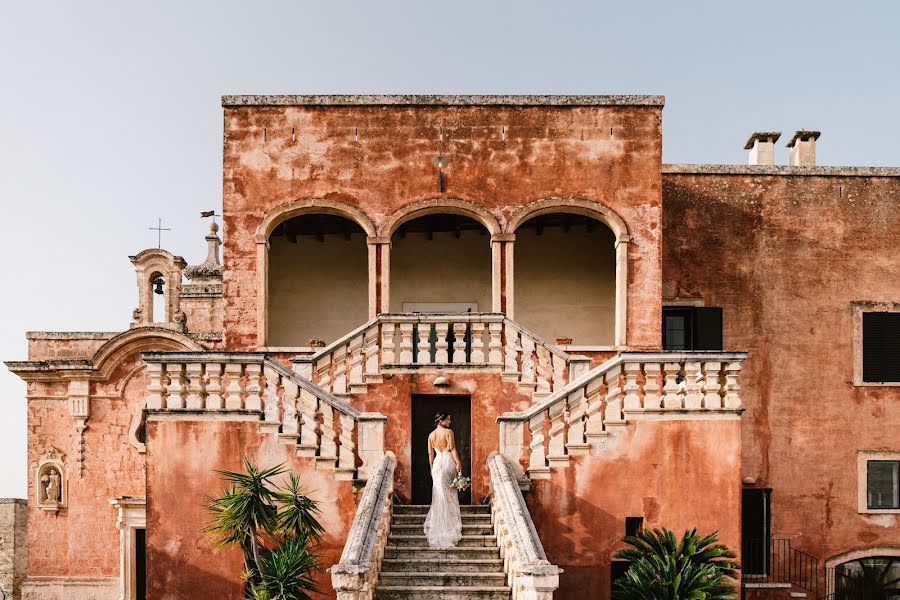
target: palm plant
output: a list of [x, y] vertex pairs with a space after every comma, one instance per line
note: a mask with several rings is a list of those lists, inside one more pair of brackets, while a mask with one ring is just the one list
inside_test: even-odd
[[262, 470], [244, 457], [243, 462], [244, 472], [216, 471], [225, 478], [226, 486], [220, 497], [208, 497], [207, 509], [214, 515], [206, 530], [218, 538], [214, 547], [237, 546], [243, 555], [246, 598], [254, 600], [305, 600], [311, 598], [310, 593], [318, 592], [312, 574], [320, 567], [313, 551], [324, 530], [317, 517], [319, 511], [316, 504], [304, 491], [297, 476], [291, 473], [285, 485], [280, 487], [271, 481], [288, 470], [282, 465]]
[[664, 529], [643, 530], [632, 536], [626, 537], [624, 541], [633, 547], [618, 551], [614, 557], [630, 561], [631, 565], [625, 577], [616, 581], [612, 595], [613, 600], [736, 600], [733, 586], [724, 581], [725, 577], [736, 578], [739, 565], [731, 560], [737, 557], [725, 546], [717, 543], [718, 531], [699, 539], [696, 529], [686, 532], [679, 543], [671, 531]]

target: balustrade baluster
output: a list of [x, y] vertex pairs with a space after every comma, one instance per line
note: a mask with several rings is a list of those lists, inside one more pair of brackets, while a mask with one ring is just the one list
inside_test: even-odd
[[467, 324], [464, 322], [460, 323], [453, 323], [452, 325], [454, 336], [452, 363], [457, 364], [462, 364], [466, 363], [466, 334]]
[[394, 323], [384, 323], [381, 325], [382, 345], [382, 362], [389, 365], [395, 363], [395, 331], [396, 327]]
[[548, 408], [550, 424], [548, 448], [548, 453], [547, 458], [551, 467], [564, 467], [569, 465], [569, 458], [565, 452], [565, 427], [568, 415], [565, 399], [554, 403]]
[[227, 388], [225, 402], [225, 410], [239, 410], [243, 408], [242, 391], [242, 383], [243, 365], [236, 363], [226, 363], [225, 368], [225, 372], [227, 379]]
[[317, 424], [317, 414], [318, 400], [315, 395], [305, 389], [300, 388], [300, 397], [299, 410], [301, 414], [302, 421], [300, 425], [300, 441], [296, 453], [299, 456], [310, 457], [315, 456], [319, 445], [318, 441]]
[[679, 385], [676, 381], [678, 375], [681, 369], [680, 363], [664, 363], [664, 389], [665, 395], [663, 399], [663, 409], [681, 409], [683, 394]]
[[260, 395], [261, 389], [260, 380], [262, 372], [262, 365], [257, 363], [246, 364], [246, 371], [248, 379], [247, 390], [247, 395], [245, 403], [246, 410], [253, 411], [262, 411], [262, 400]]
[[484, 341], [484, 333], [486, 324], [482, 322], [473, 322], [471, 325], [471, 355], [470, 362], [473, 364], [485, 364]]
[[585, 390], [585, 394], [587, 407], [585, 414], [585, 436], [587, 443], [596, 448], [602, 446], [607, 433], [604, 428], [602, 411], [604, 396], [602, 392], [604, 384], [602, 376], [587, 383]]
[[699, 410], [702, 406], [703, 397], [702, 392], [702, 380], [701, 363], [694, 361], [687, 361], [685, 364], [685, 385], [684, 408], [690, 410]]
[[205, 363], [205, 370], [207, 379], [205, 384], [206, 390], [206, 397], [205, 406], [206, 410], [222, 410], [224, 406], [224, 400], [222, 396], [222, 371], [223, 367], [221, 363]]
[[555, 354], [551, 353], [550, 356], [552, 372], [553, 390], [555, 392], [563, 388], [566, 385], [565, 374], [566, 363], [565, 359]]
[[605, 378], [607, 387], [606, 406], [604, 421], [607, 427], [614, 425], [624, 425], [624, 419], [622, 413], [622, 398], [621, 400], [622, 389], [620, 386], [620, 376], [623, 370], [621, 364], [613, 367], [606, 373]]
[[166, 405], [166, 409], [185, 409], [184, 387], [185, 381], [185, 365], [181, 363], [169, 363], [166, 368], [168, 379]]
[[703, 366], [705, 372], [704, 393], [704, 407], [708, 409], [721, 409], [723, 405], [720, 393], [721, 389], [719, 382], [720, 375], [722, 368], [722, 362], [705, 362]]
[[520, 374], [518, 356], [521, 349], [519, 342], [519, 332], [508, 324], [504, 324], [504, 334], [505, 338], [504, 351], [504, 358], [505, 362], [504, 367], [503, 380], [509, 382], [514, 382], [519, 381]]
[[193, 410], [202, 410], [204, 406], [203, 363], [186, 363], [186, 385], [185, 408]]
[[335, 475], [335, 479], [342, 480], [352, 480], [356, 470], [355, 463], [355, 446], [353, 440], [353, 433], [355, 425], [355, 420], [353, 416], [338, 411], [340, 424], [340, 430], [339, 441], [340, 441], [338, 462]]
[[147, 363], [147, 370], [149, 379], [148, 392], [146, 406], [148, 410], [160, 410], [163, 408], [165, 401], [164, 395], [165, 387], [163, 383], [166, 376], [163, 363]]
[[725, 367], [725, 395], [724, 402], [725, 408], [730, 409], [741, 408], [742, 402], [739, 393], [741, 388], [738, 379], [741, 368], [741, 362], [728, 362]]
[[350, 392], [354, 394], [366, 393], [367, 388], [363, 378], [363, 348], [364, 338], [362, 334], [350, 340], [348, 347], [349, 349], [350, 362], [349, 379]]
[[431, 363], [431, 323], [418, 323], [417, 328], [418, 338], [416, 363], [426, 365]]
[[551, 390], [552, 372], [550, 353], [548, 349], [542, 343], [536, 346], [536, 354], [537, 358], [536, 365], [536, 390], [534, 396], [536, 400], [548, 396]]
[[413, 345], [412, 341], [413, 335], [413, 323], [400, 323], [399, 327], [400, 331], [399, 356], [399, 364], [413, 364]]
[[368, 383], [380, 383], [382, 380], [380, 373], [379, 356], [379, 329], [377, 324], [368, 329], [364, 334], [365, 364], [365, 371], [364, 380]]
[[334, 372], [334, 379], [332, 385], [332, 393], [336, 395], [343, 396], [347, 396], [347, 346], [341, 345], [333, 352]]
[[534, 392], [536, 383], [535, 376], [535, 362], [533, 356], [535, 348], [535, 342], [528, 336], [523, 335], [521, 338], [521, 378], [519, 384], [519, 390], [526, 392]]
[[331, 469], [335, 468], [338, 457], [337, 452], [337, 443], [334, 416], [334, 409], [328, 404], [323, 401], [319, 401], [319, 407], [321, 416], [320, 431], [321, 429], [319, 454], [317, 457], [316, 467]]
[[529, 420], [529, 428], [531, 435], [528, 473], [532, 479], [550, 479], [550, 470], [546, 462], [546, 456], [544, 446], [545, 437], [543, 433], [543, 429], [546, 418], [546, 411], [542, 411]]
[[281, 417], [279, 402], [278, 390], [281, 378], [279, 374], [270, 368], [265, 368], [263, 381], [265, 385], [264, 396], [264, 422], [271, 426], [276, 426], [280, 425]]
[[300, 428], [298, 417], [299, 386], [294, 381], [287, 377], [282, 377], [283, 395], [282, 399], [283, 411], [281, 433], [279, 437], [283, 443], [296, 443], [299, 436]]
[[329, 392], [333, 392], [331, 373], [333, 357], [333, 354], [328, 354], [320, 357], [315, 363], [316, 383], [323, 389]]
[[488, 364], [494, 366], [503, 366], [503, 352], [502, 337], [503, 323], [497, 322], [489, 324], [489, 345]]
[[575, 455], [587, 454], [590, 448], [589, 444], [585, 443], [585, 416], [587, 412], [587, 399], [585, 393], [584, 388], [579, 388], [571, 392], [568, 396], [568, 413], [567, 422], [568, 426], [567, 443], [568, 455]]
[[642, 409], [640, 393], [640, 387], [638, 384], [638, 377], [641, 371], [641, 363], [624, 363], [625, 384], [624, 387], [624, 398], [623, 411], [638, 411]]
[[660, 390], [659, 377], [661, 370], [660, 364], [656, 362], [649, 362], [644, 364], [645, 379], [644, 388], [644, 410], [659, 410], [661, 407], [662, 399], [659, 394]]
[[448, 351], [449, 345], [448, 339], [449, 323], [445, 322], [439, 322], [435, 324], [436, 336], [436, 349], [435, 362], [438, 364], [447, 364], [449, 361], [449, 355]]

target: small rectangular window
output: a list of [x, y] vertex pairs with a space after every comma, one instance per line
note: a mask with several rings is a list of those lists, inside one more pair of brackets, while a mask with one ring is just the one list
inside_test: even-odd
[[626, 517], [625, 522], [625, 536], [635, 536], [642, 529], [643, 525], [643, 517]]
[[900, 461], [869, 460], [867, 464], [867, 496], [869, 509], [900, 509]]
[[695, 307], [673, 306], [663, 308], [663, 349], [673, 351], [721, 351], [723, 347], [723, 322], [722, 317], [723, 309], [719, 307]]
[[869, 383], [894, 382], [900, 382], [900, 312], [863, 312], [862, 317], [863, 338], [862, 343], [863, 382]]

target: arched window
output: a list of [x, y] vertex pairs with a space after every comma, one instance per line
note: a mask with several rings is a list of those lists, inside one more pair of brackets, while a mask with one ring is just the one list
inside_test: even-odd
[[552, 342], [563, 344], [612, 346], [615, 342], [616, 304], [616, 261], [615, 234], [603, 223], [585, 215], [555, 212], [538, 215], [525, 221], [516, 229], [514, 267], [515, 319]]
[[472, 218], [455, 214], [438, 213], [415, 218], [400, 225], [391, 237], [390, 296], [390, 312], [490, 312], [492, 303], [491, 292], [491, 242], [486, 227]]
[[167, 316], [166, 311], [168, 295], [168, 291], [164, 275], [159, 272], [154, 272], [149, 279], [149, 283], [151, 292], [150, 296], [152, 323], [163, 323], [167, 322]]
[[834, 600], [900, 600], [900, 557], [874, 556], [854, 560], [843, 563], [836, 567], [834, 581], [835, 587]]
[[332, 341], [349, 332], [366, 321], [368, 316], [368, 273], [366, 233], [356, 222], [333, 214], [303, 214], [276, 225], [269, 237], [268, 280], [268, 345], [282, 347], [308, 346], [311, 340]]

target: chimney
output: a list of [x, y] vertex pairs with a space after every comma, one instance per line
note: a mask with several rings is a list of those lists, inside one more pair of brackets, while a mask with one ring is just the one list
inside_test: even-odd
[[791, 139], [786, 145], [790, 150], [790, 166], [816, 166], [816, 141], [820, 136], [820, 131], [798, 130], [793, 135]]
[[755, 132], [750, 137], [746, 143], [744, 148], [749, 151], [749, 165], [774, 165], [774, 144], [779, 138], [782, 132]]

